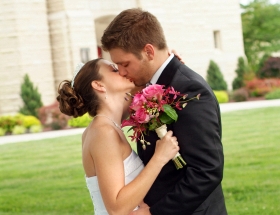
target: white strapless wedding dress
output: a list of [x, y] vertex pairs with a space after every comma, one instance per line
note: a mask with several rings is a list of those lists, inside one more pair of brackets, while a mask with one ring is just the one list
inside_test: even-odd
[[[104, 205], [101, 195], [98, 183], [98, 180], [96, 176], [92, 176], [94, 177], [86, 177], [86, 182], [94, 207], [94, 214], [97, 215], [108, 215], [108, 213]], [[131, 182], [141, 171], [144, 167], [142, 161], [134, 151], [132, 150], [131, 154], [123, 161], [124, 165], [125, 175], [125, 184], [127, 184]]]

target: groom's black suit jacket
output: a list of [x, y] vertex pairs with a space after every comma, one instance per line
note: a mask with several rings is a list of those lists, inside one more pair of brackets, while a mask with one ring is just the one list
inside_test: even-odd
[[[202, 77], [184, 65], [175, 57], [174, 57], [166, 67], [159, 78], [157, 84], [168, 86], [173, 86], [175, 90], [184, 94], [188, 93], [188, 98], [201, 94], [200, 100], [196, 100], [190, 101], [184, 109], [177, 111], [178, 115], [178, 121], [168, 126], [168, 130], [172, 130], [174, 135], [178, 140], [180, 148], [180, 153], [187, 163], [183, 169], [177, 170], [172, 161], [166, 164], [163, 168], [144, 200], [150, 207], [150, 211], [152, 215], [186, 215], [190, 214], [203, 215], [227, 215], [221, 184], [223, 173], [224, 158], [221, 137], [221, 121], [219, 105], [210, 87]], [[137, 144], [138, 148], [138, 154], [146, 166], [154, 152], [156, 141], [159, 139], [155, 132], [150, 132], [148, 136], [145, 136], [145, 140], [151, 142], [151, 145], [146, 147], [146, 151], [142, 149], [141, 144]]]

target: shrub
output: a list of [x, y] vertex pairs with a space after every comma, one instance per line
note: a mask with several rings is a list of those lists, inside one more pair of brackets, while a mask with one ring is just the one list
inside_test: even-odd
[[42, 132], [42, 126], [40, 125], [32, 125], [29, 129], [30, 133], [37, 133]]
[[246, 88], [252, 97], [253, 96], [263, 96], [268, 93], [274, 90], [275, 89], [280, 88], [280, 79], [275, 79], [277, 78], [271, 79], [259, 79], [255, 78], [255, 79], [248, 81], [246, 81]]
[[21, 92], [20, 94], [23, 101], [23, 106], [24, 107], [20, 108], [19, 112], [25, 115], [32, 115], [36, 117], [38, 116], [37, 111], [37, 109], [41, 107], [42, 105], [41, 96], [38, 91], [37, 87], [34, 87], [32, 82], [30, 80], [28, 75], [27, 74], [24, 76], [24, 80], [21, 86]]
[[226, 82], [225, 82], [222, 74], [218, 66], [215, 62], [211, 60], [207, 71], [207, 76], [206, 78], [208, 83], [213, 90], [227, 90], [227, 86]]
[[30, 128], [30, 127], [35, 125], [40, 126], [41, 124], [40, 120], [33, 116], [29, 115], [30, 116], [23, 116], [23, 124], [26, 128]]
[[[13, 133], [14, 128], [17, 126], [22, 126], [26, 129], [25, 130], [30, 128], [31, 126], [35, 125], [40, 126], [41, 124], [39, 120], [35, 117], [30, 115], [31, 116], [26, 116], [22, 114], [17, 114], [13, 116], [6, 115], [8, 116], [1, 116], [0, 119], [0, 127], [8, 133]], [[16, 128], [16, 134], [18, 130], [20, 130], [21, 129], [20, 128]]]
[[26, 132], [27, 129], [23, 126], [21, 125], [16, 125], [12, 130], [12, 134], [14, 135], [27, 133]]
[[269, 100], [272, 99], [280, 99], [280, 89], [277, 89], [265, 95], [265, 99]]
[[264, 53], [262, 57], [261, 57], [257, 66], [257, 70], [256, 68], [257, 74], [258, 74], [263, 67], [264, 67], [265, 63], [270, 56], [271, 58], [271, 54], [267, 53]]
[[229, 97], [226, 91], [214, 91], [214, 93], [219, 103], [227, 103], [229, 101]]
[[254, 71], [247, 71], [244, 75], [243, 81], [244, 79], [244, 83], [246, 86], [246, 81], [249, 81], [254, 79], [255, 77], [256, 79], [256, 75]]
[[233, 81], [232, 86], [233, 90], [239, 89], [240, 88], [244, 86], [245, 85], [244, 80], [244, 75], [246, 70], [246, 66], [245, 63], [244, 58], [240, 57], [238, 58], [238, 62], [237, 69], [235, 71], [237, 75], [237, 76]]
[[233, 80], [232, 85], [232, 89], [235, 90], [240, 88], [244, 86], [244, 83], [243, 78], [239, 77], [237, 77]]
[[11, 133], [13, 129], [16, 125], [23, 125], [23, 120], [21, 116], [19, 115], [12, 116], [6, 115], [8, 116], [1, 116], [0, 119], [0, 127], [6, 131], [7, 133]]
[[88, 113], [84, 114], [83, 116], [75, 118], [73, 118], [68, 121], [68, 125], [72, 127], [87, 127], [92, 120], [92, 117], [89, 116]]
[[263, 67], [259, 70], [257, 76], [260, 78], [280, 78], [280, 57], [269, 57], [264, 63]]
[[249, 95], [248, 91], [244, 88], [239, 88], [241, 89], [238, 89], [234, 91], [233, 91], [232, 95], [232, 99], [237, 102], [246, 101], [248, 100], [249, 96]]
[[6, 130], [5, 129], [0, 127], [0, 136], [4, 136], [6, 134]]
[[62, 113], [61, 112], [59, 108], [59, 104], [56, 100], [54, 103], [48, 106], [44, 106], [39, 109], [38, 111], [38, 115], [41, 122], [43, 126], [48, 128], [49, 127], [55, 130], [62, 129], [66, 127], [67, 125], [67, 123], [70, 118], [70, 117]]

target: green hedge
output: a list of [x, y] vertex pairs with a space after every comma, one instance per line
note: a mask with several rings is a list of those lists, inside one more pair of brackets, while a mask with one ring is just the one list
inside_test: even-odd
[[68, 125], [71, 127], [87, 127], [92, 120], [92, 117], [89, 116], [88, 113], [84, 114], [83, 116], [75, 118], [73, 118], [69, 120], [68, 121]]
[[43, 131], [41, 130], [43, 130], [41, 125], [32, 125], [29, 129], [30, 133], [38, 133]]
[[229, 101], [229, 97], [227, 92], [225, 91], [213, 91], [219, 103], [227, 103]]
[[[29, 128], [30, 133], [37, 130], [42, 130], [41, 122], [35, 117], [30, 115], [16, 114], [17, 115], [12, 115], [0, 116], [0, 129], [1, 127], [0, 135], [0, 137], [2, 133], [2, 136], [6, 134], [6, 133], [19, 134], [25, 133]], [[32, 131], [30, 128], [33, 126], [37, 126], [38, 127], [34, 129], [33, 127]]]
[[18, 114], [18, 115], [22, 120], [23, 126], [29, 129], [31, 126], [36, 125], [41, 126], [41, 123], [35, 116], [29, 115]]
[[6, 131], [6, 132], [11, 133], [13, 129], [16, 125], [23, 125], [23, 121], [21, 115], [15, 115], [13, 116], [8, 115], [4, 116], [0, 116], [0, 128], [1, 128]]
[[6, 132], [6, 130], [0, 127], [0, 136], [4, 136]]
[[265, 99], [269, 100], [274, 99], [280, 99], [280, 89], [278, 89], [273, 91], [269, 93], [268, 92], [265, 96]]
[[12, 134], [15, 135], [22, 134], [26, 133], [27, 129], [27, 128], [21, 125], [16, 125], [12, 130]]

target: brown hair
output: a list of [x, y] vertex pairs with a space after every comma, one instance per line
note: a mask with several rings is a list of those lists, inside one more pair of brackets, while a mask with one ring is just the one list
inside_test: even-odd
[[146, 44], [152, 44], [160, 50], [167, 49], [166, 41], [164, 35], [163, 30], [159, 22], [155, 16], [148, 12], [140, 9], [130, 9], [122, 11], [119, 15], [118, 14], [105, 30], [103, 35], [101, 39], [102, 47], [106, 52], [114, 48], [120, 48], [126, 52], [130, 52], [136, 55], [140, 59], [142, 58], [140, 53]]
[[98, 62], [100, 58], [88, 62], [84, 65], [75, 77], [73, 89], [71, 85], [71, 81], [65, 80], [61, 82], [58, 88], [58, 93], [57, 100], [59, 103], [59, 107], [61, 112], [67, 115], [75, 117], [81, 116], [88, 112], [91, 117], [95, 116], [97, 111], [99, 107], [99, 102], [98, 98], [91, 85], [91, 82], [95, 80], [100, 80], [103, 78], [99, 73], [99, 67]]

